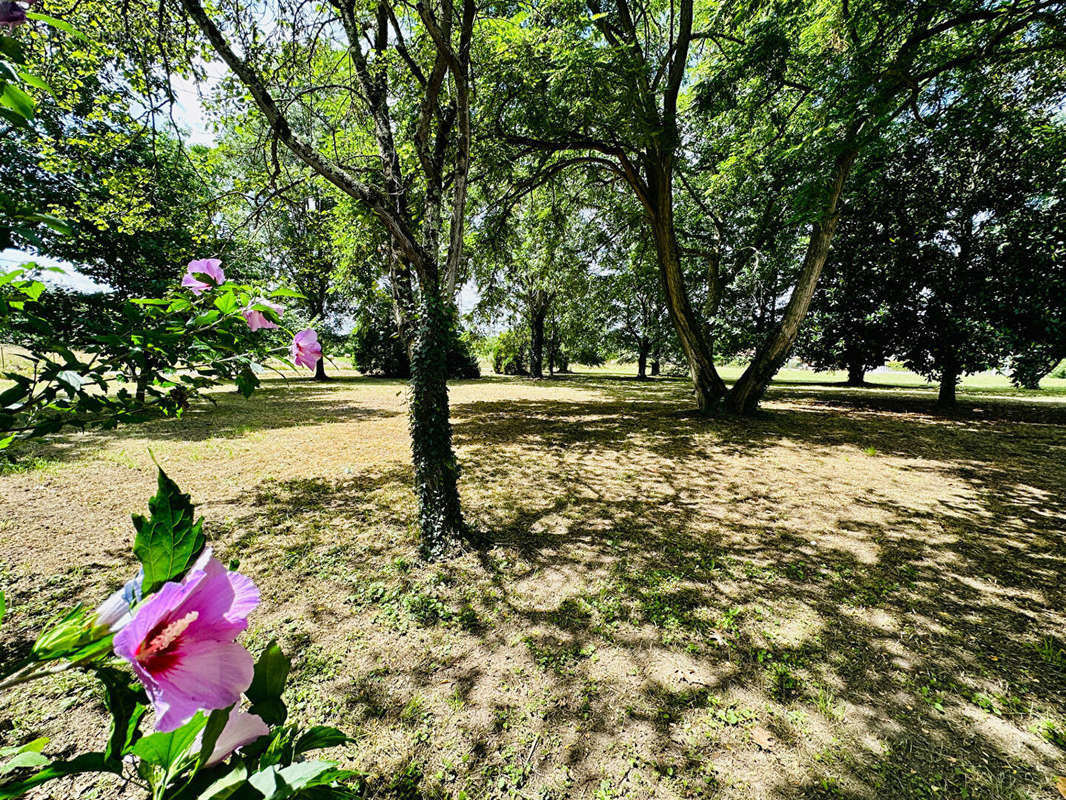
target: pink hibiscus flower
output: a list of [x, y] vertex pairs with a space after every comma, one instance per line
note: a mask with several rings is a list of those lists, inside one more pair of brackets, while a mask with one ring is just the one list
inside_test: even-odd
[[294, 335], [290, 350], [291, 358], [296, 365], [304, 366], [311, 370], [315, 369], [316, 364], [322, 356], [322, 348], [318, 341], [316, 332], [312, 329], [306, 329]]
[[[201, 259], [189, 262], [186, 275], [182, 279], [181, 285], [190, 289], [194, 294], [199, 295], [209, 289], [222, 285], [226, 280], [221, 265], [221, 261], [217, 259]], [[198, 275], [207, 276], [213, 282], [209, 283], [201, 279]]]
[[114, 638], [115, 654], [126, 659], [145, 688], [157, 714], [156, 730], [172, 732], [201, 710], [208, 711], [233, 705], [250, 685], [253, 675], [253, 658], [247, 650], [235, 642], [236, 636], [247, 627], [247, 616], [259, 604], [259, 595], [254, 583], [243, 575], [229, 571], [206, 549], [180, 583], [168, 582], [136, 609], [132, 618]]
[[283, 313], [284, 308], [277, 304], [270, 302], [264, 298], [259, 297], [249, 303], [247, 307], [241, 312], [245, 318], [250, 330], [255, 331], [261, 329], [271, 329], [279, 327], [276, 323], [272, 322], [265, 312], [255, 309], [254, 306], [266, 306], [279, 316]]

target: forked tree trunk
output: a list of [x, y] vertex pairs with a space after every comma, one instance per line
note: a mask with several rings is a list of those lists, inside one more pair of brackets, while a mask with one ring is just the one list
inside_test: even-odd
[[649, 201], [653, 204], [648, 213], [653, 232], [661, 279], [669, 312], [687, 360], [698, 407], [701, 412], [710, 413], [717, 409], [726, 393], [726, 388], [713, 363], [711, 350], [704, 335], [702, 325], [693, 310], [685, 287], [673, 219], [671, 170], [667, 164], [654, 166], [649, 172], [656, 181], [648, 187]]
[[410, 423], [416, 494], [418, 498], [422, 552], [430, 560], [447, 554], [450, 545], [464, 534], [457, 484], [459, 468], [452, 446], [447, 383], [447, 350], [449, 321], [437, 286], [422, 291], [421, 313], [415, 339], [411, 373]]
[[784, 363], [795, 341], [808, 309], [828, 254], [839, 215], [838, 204], [845, 182], [857, 154], [856, 150], [850, 149], [841, 153], [836, 159], [821, 217], [813, 226], [800, 274], [781, 320], [766, 342], [761, 346], [752, 362], [733, 386], [725, 400], [725, 409], [736, 414], [753, 414], [774, 375]]

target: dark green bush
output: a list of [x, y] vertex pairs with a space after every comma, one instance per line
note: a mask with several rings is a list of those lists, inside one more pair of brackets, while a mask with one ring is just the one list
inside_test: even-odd
[[[400, 337], [393, 313], [391, 297], [384, 293], [377, 293], [367, 302], [363, 304], [349, 341], [353, 364], [362, 374], [391, 378], [410, 379], [410, 363], [407, 347]], [[480, 378], [480, 369], [468, 337], [462, 329], [457, 319], [453, 319], [448, 352], [448, 374], [450, 378]]]

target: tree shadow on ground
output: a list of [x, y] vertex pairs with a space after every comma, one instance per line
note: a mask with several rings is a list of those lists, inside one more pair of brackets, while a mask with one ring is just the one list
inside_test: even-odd
[[44, 440], [30, 440], [18, 448], [18, 458], [62, 462], [74, 460], [99, 450], [103, 444], [142, 440], [198, 442], [214, 439], [239, 439], [252, 433], [318, 425], [326, 423], [397, 417], [401, 411], [362, 405], [337, 397], [333, 381], [325, 383], [289, 380], [282, 385], [273, 382], [246, 399], [235, 391], [215, 392], [201, 398], [179, 418], [162, 418], [102, 431], [70, 432]]
[[[409, 469], [366, 470], [343, 480], [271, 482], [238, 499], [247, 514], [238, 527], [263, 533], [231, 544], [276, 566], [276, 591], [286, 619], [315, 619], [292, 634], [302, 697], [329, 698], [328, 712], [359, 731], [358, 765], [384, 775], [419, 762], [425, 796], [573, 797], [976, 798], [1053, 797], [1052, 776], [1066, 768], [1062, 737], [1066, 691], [1063, 498], [1062, 429], [1037, 408], [993, 417], [968, 412], [937, 418], [924, 406], [789, 391], [755, 420], [690, 419], [683, 384], [595, 379], [558, 383], [590, 390], [581, 398], [455, 402], [455, 435], [464, 468], [463, 489], [467, 514], [492, 543], [439, 564], [417, 563]], [[319, 651], [344, 653], [324, 669], [312, 657]]]

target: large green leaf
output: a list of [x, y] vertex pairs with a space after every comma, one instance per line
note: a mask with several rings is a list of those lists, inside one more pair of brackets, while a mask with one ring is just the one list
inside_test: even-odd
[[271, 766], [251, 776], [248, 782], [268, 800], [284, 800], [293, 796], [300, 790], [329, 783], [346, 773], [337, 772], [334, 762], [322, 761], [312, 761], [293, 764], [285, 767]]
[[104, 755], [111, 759], [120, 759], [136, 742], [140, 734], [139, 725], [147, 710], [147, 698], [142, 687], [132, 681], [128, 673], [106, 666], [95, 671], [105, 687], [105, 705], [112, 716], [110, 732]]
[[197, 800], [225, 800], [246, 784], [247, 776], [247, 771], [242, 763], [234, 769], [209, 785], [197, 796]]
[[29, 95], [13, 83], [3, 85], [3, 90], [0, 94], [0, 104], [24, 119], [28, 120], [33, 118], [35, 110], [34, 102]]
[[251, 702], [251, 712], [259, 715], [269, 726], [282, 725], [287, 715], [287, 709], [281, 698], [292, 662], [282, 651], [277, 642], [272, 640], [256, 662], [252, 682], [245, 694]]
[[152, 593], [164, 583], [181, 575], [201, 552], [207, 540], [202, 531], [202, 520], [194, 521], [194, 508], [188, 494], [184, 494], [160, 467], [158, 471], [158, 492], [149, 502], [150, 518], [135, 514], [132, 520], [137, 532], [133, 549], [144, 569], [143, 591], [145, 595]]
[[121, 774], [122, 768], [121, 762], [106, 759], [102, 753], [87, 753], [68, 761], [54, 762], [29, 778], [15, 781], [0, 786], [0, 800], [11, 800], [22, 796], [35, 787], [57, 778], [80, 773], [99, 772]]
[[194, 746], [198, 736], [207, 724], [207, 718], [201, 713], [197, 713], [189, 722], [172, 732], [157, 732], [139, 739], [133, 746], [131, 752], [142, 760], [139, 769], [140, 774], [150, 782], [154, 791], [153, 797], [160, 797], [167, 786], [179, 775], [189, 767], [196, 763], [199, 750]]
[[294, 746], [294, 754], [299, 755], [312, 750], [332, 747], [342, 745], [352, 740], [337, 728], [326, 726], [313, 726], [300, 736]]

